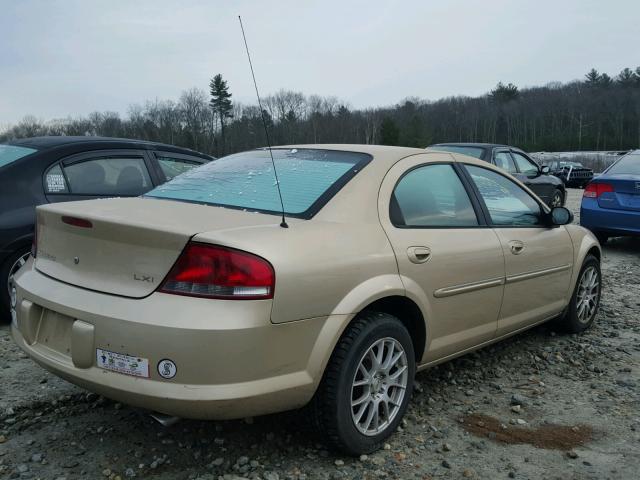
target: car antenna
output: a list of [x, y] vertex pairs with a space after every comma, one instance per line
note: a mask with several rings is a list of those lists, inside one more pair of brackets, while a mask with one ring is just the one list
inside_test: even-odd
[[280, 202], [281, 206], [282, 218], [280, 225], [283, 228], [289, 228], [285, 218], [285, 212], [282, 194], [272, 150], [266, 121], [264, 115], [264, 111], [262, 105], [254, 72], [244, 29], [241, 17], [240, 15], [238, 16], [241, 29], [252, 76], [260, 111], [262, 121], [265, 132], [268, 147], [271, 159]]

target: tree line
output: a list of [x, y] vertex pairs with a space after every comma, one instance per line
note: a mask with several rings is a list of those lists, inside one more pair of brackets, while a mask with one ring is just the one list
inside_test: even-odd
[[325, 97], [281, 90], [264, 98], [262, 111], [257, 105], [246, 105], [233, 101], [229, 86], [220, 73], [211, 79], [208, 92], [196, 87], [184, 91], [178, 100], [156, 100], [131, 106], [125, 116], [109, 111], [92, 113], [87, 116], [46, 121], [29, 116], [0, 133], [0, 141], [40, 135], [96, 135], [142, 139], [178, 145], [218, 156], [266, 145], [265, 124], [272, 144], [315, 143], [363, 143], [422, 147], [441, 142], [486, 142], [512, 144], [529, 151], [616, 150], [636, 148], [640, 145], [640, 66], [634, 70], [626, 68], [613, 77], [592, 68], [582, 79], [566, 83], [557, 82], [538, 87], [519, 88], [511, 83], [500, 83], [488, 93], [479, 97], [456, 96], [433, 101], [410, 97], [394, 106], [356, 109], [335, 97]]

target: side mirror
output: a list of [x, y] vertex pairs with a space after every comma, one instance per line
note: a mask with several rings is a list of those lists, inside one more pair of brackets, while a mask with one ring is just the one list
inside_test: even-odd
[[550, 170], [550, 167], [547, 165], [542, 165], [540, 169], [541, 174], [549, 174]]
[[571, 211], [564, 207], [555, 207], [551, 210], [550, 215], [551, 223], [555, 226], [566, 225], [572, 223], [574, 219], [574, 215]]

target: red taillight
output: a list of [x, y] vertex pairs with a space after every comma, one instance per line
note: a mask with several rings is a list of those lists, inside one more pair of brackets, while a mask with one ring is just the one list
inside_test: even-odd
[[275, 284], [275, 276], [273, 268], [269, 262], [262, 258], [246, 252], [224, 247], [190, 242], [176, 262], [161, 286], [160, 291], [166, 293], [210, 298], [231, 299], [265, 299], [272, 298]]
[[93, 226], [92, 222], [88, 220], [76, 217], [66, 216], [62, 216], [61, 219], [63, 223], [74, 226], [84, 228], [92, 228]]
[[615, 191], [612, 185], [607, 183], [598, 183], [594, 182], [589, 184], [588, 184], [584, 191], [583, 196], [589, 198], [597, 198], [604, 193], [609, 192]]

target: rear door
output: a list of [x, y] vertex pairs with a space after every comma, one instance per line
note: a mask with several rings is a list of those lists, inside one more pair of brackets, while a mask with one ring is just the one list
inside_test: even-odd
[[573, 246], [569, 235], [564, 227], [549, 227], [544, 219], [545, 211], [537, 200], [511, 179], [493, 170], [475, 165], [464, 165], [485, 210], [485, 214], [498, 237], [504, 253], [506, 281], [497, 332], [498, 336], [520, 329], [560, 313], [567, 303], [570, 292], [570, 280], [573, 267]]
[[109, 197], [129, 197], [138, 196], [150, 190], [160, 182], [154, 170], [150, 170], [150, 160], [146, 151], [132, 150], [112, 150], [106, 151], [84, 153], [69, 157], [49, 167], [44, 176], [44, 190], [48, 201], [53, 203], [59, 202]]
[[384, 179], [380, 193], [379, 210], [380, 220], [391, 243], [397, 259], [399, 271], [408, 290], [412, 292], [420, 292], [418, 302], [425, 307], [428, 320], [428, 343], [423, 362], [428, 362], [448, 356], [490, 340], [494, 337], [503, 292], [504, 258], [500, 243], [494, 231], [487, 226], [478, 204], [468, 195], [458, 168], [448, 155], [438, 155], [442, 160], [433, 164], [434, 154], [412, 156], [395, 164]]

